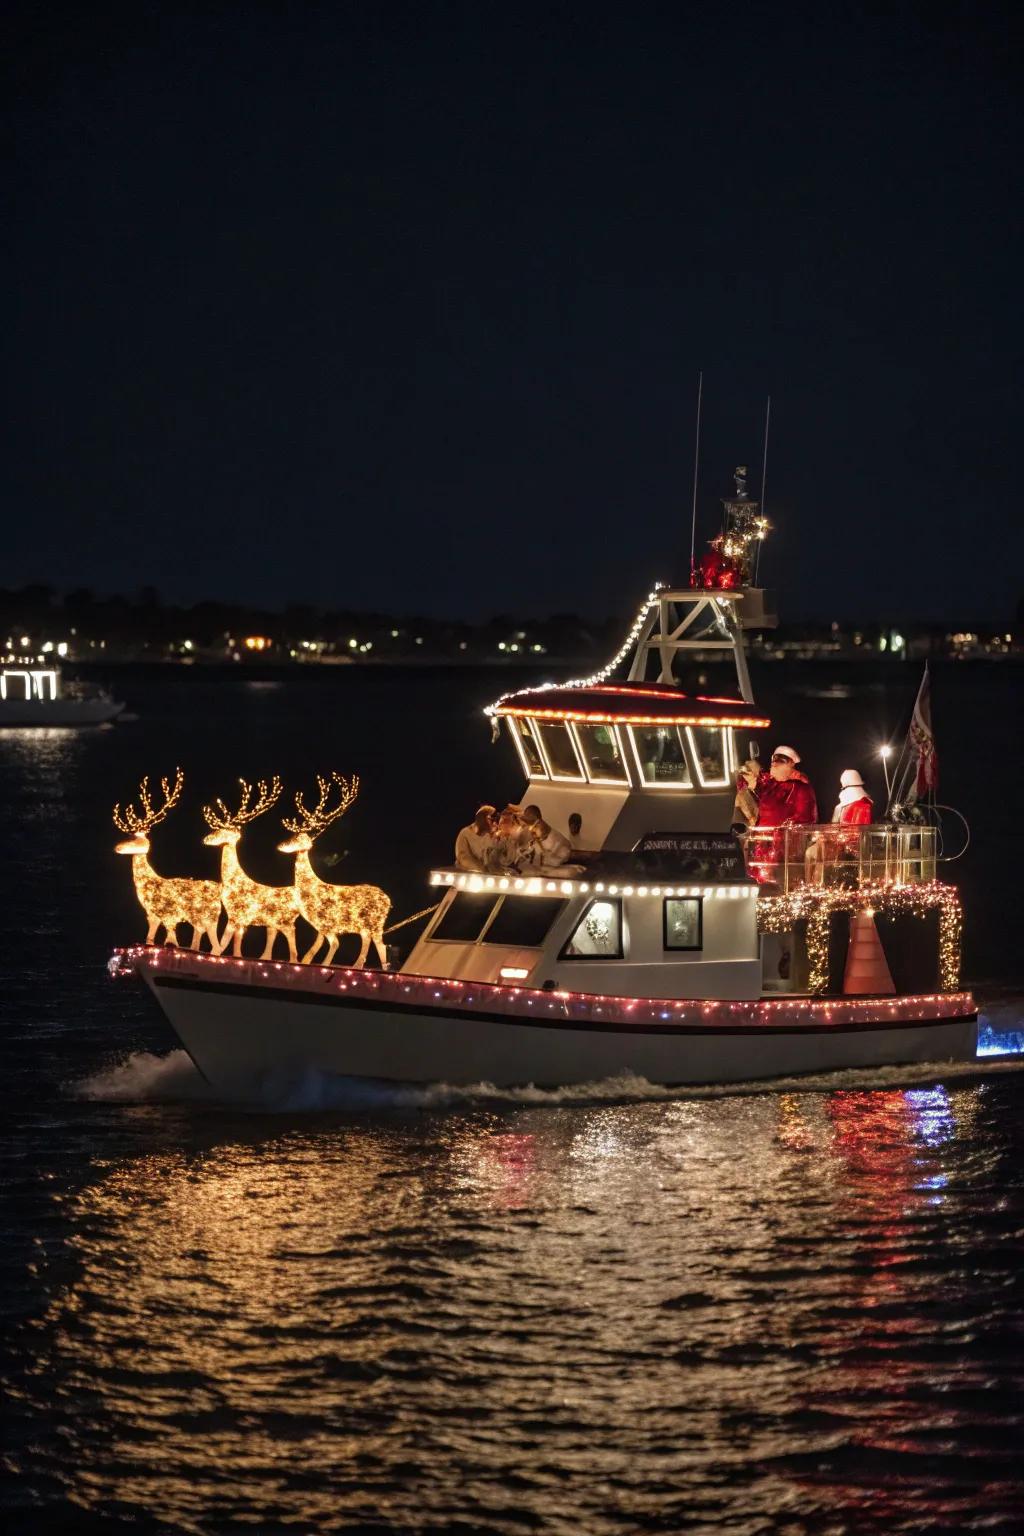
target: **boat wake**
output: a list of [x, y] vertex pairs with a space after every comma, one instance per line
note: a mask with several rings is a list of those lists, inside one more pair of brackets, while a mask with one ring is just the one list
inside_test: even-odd
[[[973, 1062], [920, 1064], [846, 1070], [762, 1081], [667, 1087], [627, 1071], [602, 1080], [552, 1088], [531, 1085], [505, 1089], [483, 1081], [469, 1085], [400, 1083], [334, 1076], [314, 1070], [268, 1077], [257, 1099], [241, 1105], [258, 1112], [297, 1113], [336, 1111], [355, 1113], [448, 1109], [478, 1105], [515, 1107], [574, 1106], [652, 1102], [788, 1093], [827, 1093], [837, 1091], [885, 1089], [935, 1082], [963, 1081], [1024, 1068], [1024, 1012], [1019, 1002], [980, 1016], [978, 1059]], [[73, 1084], [71, 1091], [78, 1099], [100, 1103], [224, 1103], [224, 1097], [207, 1084], [183, 1049], [162, 1056], [138, 1051], [122, 1061]]]

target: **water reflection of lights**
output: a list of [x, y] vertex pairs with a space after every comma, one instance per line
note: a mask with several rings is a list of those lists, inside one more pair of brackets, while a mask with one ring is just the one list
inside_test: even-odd
[[[827, 1498], [843, 1516], [858, 1505], [856, 1459], [926, 1442], [927, 1398], [960, 1370], [943, 1311], [955, 1286], [977, 1289], [949, 1214], [935, 1210], [979, 1090], [948, 1094], [821, 1093], [418, 1117], [402, 1125], [325, 1125], [156, 1154], [104, 1170], [63, 1208], [70, 1234], [32, 1369], [59, 1397], [70, 1435], [57, 1475], [73, 1500], [94, 1508], [131, 1504], [198, 1531], [214, 1502], [225, 1525], [260, 1510], [269, 1527], [314, 1530], [385, 1517], [401, 1530], [451, 1517], [432, 1497], [457, 1459], [479, 1486], [516, 1486], [524, 1512], [544, 1524], [545, 1487], [529, 1483], [541, 1432], [548, 1457], [580, 1474], [575, 1489], [618, 1478], [625, 1515], [638, 1526], [650, 1499], [652, 1457], [677, 1487], [736, 1456], [763, 1467], [774, 1510], [821, 1499], [806, 1465], [830, 1466]], [[907, 1508], [894, 1490], [893, 1520]]]
[[915, 1132], [920, 1140], [929, 1146], [940, 1146], [955, 1134], [955, 1125], [949, 1095], [944, 1087], [939, 1085], [929, 1088], [905, 1090], [905, 1098], [912, 1111]]

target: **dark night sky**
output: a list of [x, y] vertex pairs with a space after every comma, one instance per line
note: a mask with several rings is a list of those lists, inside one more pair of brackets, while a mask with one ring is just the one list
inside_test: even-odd
[[681, 574], [688, 549], [696, 374], [706, 372], [700, 532], [710, 537], [735, 462], [759, 466], [764, 398], [773, 395], [767, 510], [780, 526], [765, 561], [785, 617], [1011, 616], [1022, 594], [1018, 471], [1021, 341], [1020, 55], [1009, 10], [981, 4], [759, 6], [157, 3], [123, 7], [20, 5], [8, 37], [14, 155], [4, 327], [12, 357], [1, 587], [36, 580], [109, 592], [154, 583], [164, 595], [387, 608], [476, 617], [495, 611], [629, 613], [654, 577]]

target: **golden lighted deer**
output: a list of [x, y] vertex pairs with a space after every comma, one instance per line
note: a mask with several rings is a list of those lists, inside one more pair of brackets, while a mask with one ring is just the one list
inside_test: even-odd
[[270, 785], [261, 779], [256, 786], [256, 802], [252, 804], [253, 786], [240, 778], [241, 794], [237, 810], [231, 811], [221, 798], [203, 808], [203, 815], [212, 831], [203, 839], [204, 845], [221, 848], [221, 894], [228, 921], [221, 940], [221, 953], [233, 938], [233, 955], [240, 956], [243, 939], [249, 927], [264, 927], [267, 935], [262, 959], [270, 960], [277, 935], [283, 933], [288, 945], [290, 960], [297, 961], [296, 926], [299, 910], [294, 886], [280, 887], [264, 885], [249, 878], [239, 862], [237, 847], [243, 827], [274, 806], [281, 793], [281, 780], [275, 776]]
[[[344, 779], [334, 771], [329, 781], [318, 775], [319, 801], [313, 809], [306, 808], [301, 791], [295, 795], [296, 816], [294, 820], [283, 819], [283, 826], [294, 835], [278, 846], [280, 852], [296, 854], [294, 890], [302, 916], [316, 929], [316, 939], [301, 961], [308, 963], [324, 941], [329, 944], [323, 964], [330, 964], [343, 934], [354, 933], [359, 935], [362, 944], [354, 967], [363, 967], [372, 940], [382, 969], [388, 969], [383, 930], [391, 905], [390, 898], [377, 887], [368, 885], [341, 886], [322, 881], [312, 870], [309, 851], [322, 832], [349, 808], [358, 793], [358, 778]], [[333, 785], [341, 791], [338, 803], [332, 810], [327, 807]]]
[[114, 807], [113, 822], [128, 840], [116, 844], [115, 853], [131, 856], [136, 893], [149, 922], [146, 944], [154, 944], [159, 927], [165, 928], [167, 944], [177, 945], [176, 927], [186, 922], [193, 928], [191, 948], [198, 951], [202, 934], [206, 933], [214, 953], [220, 952], [217, 932], [221, 907], [221, 891], [218, 882], [159, 877], [149, 862], [149, 833], [179, 801], [183, 783], [183, 772], [178, 767], [173, 788], [165, 777], [160, 780], [164, 803], [157, 808], [152, 804], [147, 775], [140, 783], [139, 811], [129, 804], [122, 815], [120, 804]]

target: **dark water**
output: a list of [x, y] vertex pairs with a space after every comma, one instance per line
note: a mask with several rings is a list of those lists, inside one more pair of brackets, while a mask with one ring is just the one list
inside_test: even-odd
[[[507, 747], [492, 748], [477, 710], [500, 686], [482, 673], [315, 673], [270, 686], [194, 673], [138, 675], [128, 689], [139, 723], [86, 735], [0, 733], [0, 818], [9, 904], [2, 956], [4, 1506], [16, 1531], [474, 1532], [940, 1532], [1024, 1530], [1021, 1385], [1024, 1374], [1024, 1074], [992, 1060], [968, 1071], [885, 1072], [743, 1094], [672, 1094], [630, 1078], [558, 1094], [374, 1090], [335, 1080], [298, 1084], [290, 1102], [248, 1112], [212, 1103], [143, 994], [103, 972], [110, 942], [140, 937], [142, 920], [108, 815], [143, 773], [186, 769], [186, 800], [154, 837], [154, 861], [165, 873], [215, 873], [198, 807], [238, 775], [279, 772], [294, 786], [320, 765], [363, 774], [361, 801], [331, 835], [335, 879], [374, 879], [392, 892], [398, 915], [427, 903], [420, 879], [475, 803], [519, 792]], [[968, 911], [966, 972], [1001, 1032], [1024, 1028], [1024, 977], [1015, 885], [1022, 856], [1003, 787], [1018, 747], [1012, 672], [940, 672], [934, 691], [945, 792], [969, 814], [975, 843], [958, 871]], [[833, 677], [811, 669], [759, 679], [759, 697], [809, 761], [826, 805], [841, 766], [856, 765], [908, 707], [917, 680], [898, 671], [889, 689], [862, 673], [846, 701], [808, 696]], [[270, 817], [244, 843], [253, 871], [283, 881]]]

